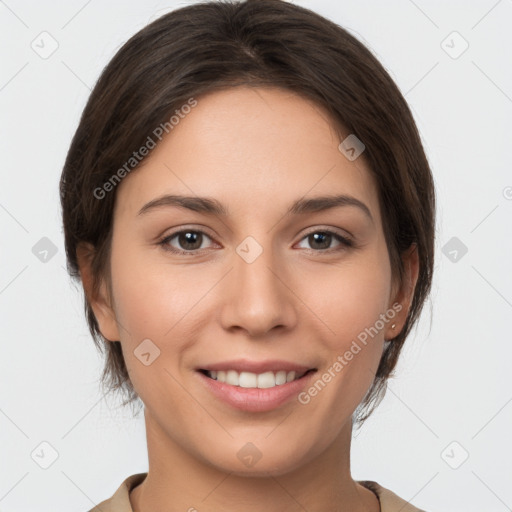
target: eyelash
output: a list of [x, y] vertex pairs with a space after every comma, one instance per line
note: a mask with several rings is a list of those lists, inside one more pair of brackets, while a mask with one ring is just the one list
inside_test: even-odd
[[[340, 242], [340, 246], [334, 248], [317, 250], [313, 249], [306, 249], [310, 252], [319, 253], [326, 253], [330, 254], [351, 248], [355, 248], [356, 246], [355, 242], [349, 238], [345, 237], [334, 231], [326, 229], [325, 230], [319, 229], [315, 229], [305, 234], [301, 240], [301, 241], [313, 234], [318, 233], [332, 235], [336, 240]], [[168, 235], [158, 242], [158, 245], [162, 247], [166, 251], [170, 252], [174, 254], [192, 256], [201, 251], [201, 249], [190, 250], [188, 251], [172, 248], [169, 244], [170, 240], [183, 233], [199, 233], [206, 236], [211, 239], [209, 235], [203, 231], [194, 229], [184, 229]]]

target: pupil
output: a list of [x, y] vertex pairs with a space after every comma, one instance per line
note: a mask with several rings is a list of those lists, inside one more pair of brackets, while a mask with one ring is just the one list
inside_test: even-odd
[[[193, 250], [199, 248], [201, 245], [201, 233], [187, 232], [186, 233], [182, 233], [179, 237], [180, 246], [185, 249]], [[198, 248], [193, 246], [199, 241]]]
[[[320, 242], [324, 242], [322, 243], [320, 248], [326, 249], [324, 248], [329, 248], [331, 235], [330, 234], [322, 233], [315, 233], [309, 236], [311, 237], [316, 244], [320, 238]], [[311, 244], [311, 239], [310, 242]]]

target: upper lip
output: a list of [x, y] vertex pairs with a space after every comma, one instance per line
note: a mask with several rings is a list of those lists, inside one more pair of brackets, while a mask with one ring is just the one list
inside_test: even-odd
[[239, 359], [235, 360], [225, 361], [205, 365], [197, 368], [197, 370], [219, 371], [234, 370], [240, 373], [242, 371], [254, 373], [258, 374], [270, 371], [275, 372], [282, 370], [287, 371], [294, 371], [298, 373], [302, 373], [314, 368], [310, 366], [303, 365], [288, 361], [282, 360], [272, 360], [256, 361], [245, 359]]

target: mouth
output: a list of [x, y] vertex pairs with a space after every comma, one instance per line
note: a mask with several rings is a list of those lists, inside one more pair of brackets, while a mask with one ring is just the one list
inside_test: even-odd
[[199, 381], [213, 397], [232, 408], [250, 412], [267, 412], [277, 409], [291, 403], [294, 397], [309, 385], [318, 366], [311, 364], [302, 364], [284, 359], [271, 359], [261, 360], [242, 358], [220, 361], [213, 363], [202, 363], [195, 368], [195, 374], [199, 377]]
[[215, 370], [199, 369], [198, 371], [210, 379], [226, 384], [242, 388], [255, 389], [267, 389], [282, 386], [288, 383], [299, 380], [309, 374], [317, 371], [316, 367], [315, 368], [299, 371], [291, 370], [266, 371], [261, 373], [255, 373], [247, 371], [238, 371], [233, 369], [219, 370]]
[[[233, 365], [218, 364], [209, 368], [198, 368], [195, 373], [206, 390], [214, 397], [231, 408], [254, 413], [270, 412], [291, 403], [304, 388], [310, 385], [311, 379], [318, 369], [295, 365], [289, 363], [281, 364], [276, 363], [272, 364], [252, 363], [245, 362], [237, 364], [238, 370], [233, 369]], [[255, 371], [247, 371], [248, 367]]]

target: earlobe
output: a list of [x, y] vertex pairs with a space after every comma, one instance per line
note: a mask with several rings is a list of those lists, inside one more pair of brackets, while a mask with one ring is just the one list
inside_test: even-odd
[[406, 321], [409, 310], [413, 299], [419, 272], [419, 257], [416, 243], [413, 243], [402, 255], [404, 274], [403, 281], [396, 292], [392, 296], [392, 300], [388, 306], [398, 312], [391, 322], [386, 333], [385, 340], [395, 339], [401, 331]]
[[120, 341], [119, 332], [114, 311], [112, 307], [106, 283], [102, 278], [97, 290], [94, 290], [94, 278], [92, 268], [92, 262], [95, 251], [94, 247], [90, 243], [80, 242], [77, 247], [77, 257], [81, 279], [85, 294], [90, 305], [93, 311], [101, 333], [106, 340], [113, 341]]

